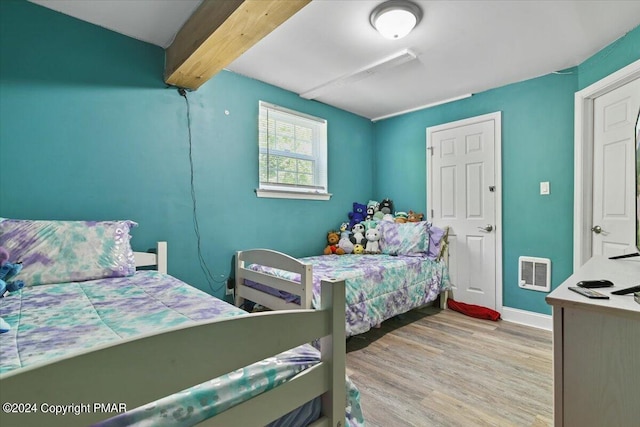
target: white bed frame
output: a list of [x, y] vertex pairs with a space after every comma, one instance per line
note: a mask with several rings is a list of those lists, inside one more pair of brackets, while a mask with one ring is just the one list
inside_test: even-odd
[[[341, 427], [345, 426], [345, 308], [344, 281], [322, 281], [322, 306], [320, 310], [305, 310], [268, 312], [198, 323], [107, 345], [51, 362], [14, 370], [0, 376], [0, 394], [2, 402], [35, 403], [39, 410], [34, 413], [0, 413], [0, 426], [85, 426], [116, 415], [90, 411], [79, 414], [54, 415], [41, 411], [41, 404], [53, 405], [126, 403], [127, 409], [132, 409], [319, 338], [321, 343], [321, 362], [279, 386], [231, 408], [199, 424], [207, 426], [263, 426], [318, 396], [322, 396], [322, 417], [311, 426]], [[155, 265], [166, 270], [166, 242], [159, 242], [157, 254], [137, 253], [135, 259], [143, 265]]]
[[149, 252], [134, 252], [134, 255], [136, 267], [142, 267], [151, 266], [156, 268], [156, 270], [167, 275], [168, 270], [167, 255], [167, 242], [161, 241], [157, 243], [155, 252], [147, 251]]
[[[235, 305], [240, 307], [246, 299], [273, 310], [312, 309], [312, 292], [313, 286], [312, 265], [303, 262], [286, 254], [268, 249], [251, 249], [253, 250], [237, 251], [236, 256], [235, 281]], [[287, 302], [283, 299], [271, 295], [246, 285], [244, 280], [248, 280], [268, 286], [277, 290], [288, 292], [293, 295], [300, 297], [300, 303]], [[252, 264], [257, 264], [267, 266], [294, 273], [300, 274], [300, 283], [264, 273], [247, 269]]]
[[[240, 307], [248, 300], [272, 310], [312, 309], [313, 266], [283, 253], [268, 249], [253, 249], [237, 252], [235, 264], [235, 292], [234, 302], [236, 306]], [[284, 291], [300, 297], [300, 303], [292, 303], [246, 285], [244, 280], [249, 280], [261, 284], [266, 285], [276, 290]], [[247, 269], [252, 264], [257, 264], [299, 274], [301, 278], [299, 283], [268, 274]], [[449, 257], [448, 244], [449, 227], [445, 227], [445, 233], [442, 239], [438, 260], [444, 259], [447, 266]], [[449, 291], [445, 291], [440, 294], [439, 304], [441, 309], [446, 309]]]

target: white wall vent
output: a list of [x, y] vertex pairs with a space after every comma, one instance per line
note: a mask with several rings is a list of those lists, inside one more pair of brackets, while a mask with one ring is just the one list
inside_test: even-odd
[[549, 292], [551, 285], [551, 270], [550, 259], [545, 258], [527, 257], [521, 256], [519, 259], [519, 285], [521, 288], [530, 289], [543, 292]]

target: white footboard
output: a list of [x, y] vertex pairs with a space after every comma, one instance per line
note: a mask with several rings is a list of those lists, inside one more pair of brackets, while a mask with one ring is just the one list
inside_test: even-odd
[[[137, 407], [248, 365], [321, 337], [322, 356], [319, 364], [272, 390], [231, 408], [203, 423], [218, 426], [263, 426], [317, 396], [322, 396], [322, 418], [317, 425], [345, 426], [345, 300], [344, 281], [322, 281], [322, 306], [320, 310], [276, 311], [200, 323], [105, 346], [48, 363], [13, 370], [0, 376], [0, 386], [3, 402], [33, 402], [67, 406], [76, 402], [125, 402], [128, 409]], [[100, 421], [104, 414], [90, 411], [78, 414], [54, 415], [39, 411], [28, 413], [0, 413], [0, 424], [4, 426], [30, 425], [63, 426], [84, 426]]]
[[[236, 253], [235, 288], [235, 304], [239, 307], [243, 304], [245, 299], [249, 300], [273, 310], [312, 309], [312, 293], [313, 287], [312, 266], [283, 253], [267, 249], [254, 249], [252, 250], [240, 251]], [[271, 267], [290, 272], [300, 274], [300, 283], [263, 273], [254, 271], [248, 268], [252, 263]], [[264, 285], [278, 291], [283, 291], [300, 297], [300, 304], [289, 302], [258, 289], [246, 285], [245, 280]]]

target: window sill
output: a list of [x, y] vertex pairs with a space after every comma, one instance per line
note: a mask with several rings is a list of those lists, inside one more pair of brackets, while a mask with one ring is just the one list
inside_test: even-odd
[[289, 191], [256, 189], [256, 196], [260, 198], [270, 198], [293, 199], [320, 200], [326, 201], [331, 199], [332, 193], [310, 193]]

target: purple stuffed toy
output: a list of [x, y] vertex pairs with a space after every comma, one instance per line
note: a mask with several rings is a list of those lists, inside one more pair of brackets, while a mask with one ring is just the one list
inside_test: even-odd
[[366, 215], [367, 207], [366, 205], [355, 202], [353, 204], [353, 211], [348, 213], [348, 217], [350, 221], [348, 228], [350, 231], [356, 223], [357, 224], [365, 220]]

